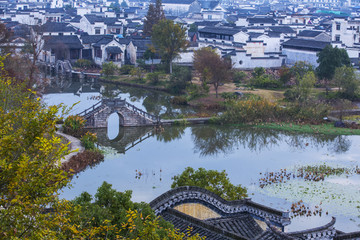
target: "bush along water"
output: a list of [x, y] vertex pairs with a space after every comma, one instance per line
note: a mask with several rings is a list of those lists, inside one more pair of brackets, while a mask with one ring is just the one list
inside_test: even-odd
[[97, 137], [95, 133], [87, 132], [81, 137], [81, 142], [83, 146], [84, 146], [86, 150], [95, 150], [96, 148], [95, 144], [97, 141]]
[[323, 103], [309, 101], [305, 104], [289, 104], [285, 107], [281, 107], [277, 104], [265, 99], [253, 98], [239, 101], [233, 100], [227, 100], [225, 104], [226, 106], [226, 110], [220, 118], [220, 122], [233, 123], [242, 123], [251, 124], [275, 122], [284, 122], [305, 123], [318, 124], [323, 122], [323, 118], [327, 116], [329, 111], [329, 106]]
[[65, 119], [63, 127], [64, 129], [64, 133], [77, 137], [81, 137], [84, 133], [84, 128], [86, 121], [84, 118], [76, 115], [72, 115], [70, 116], [69, 116]]

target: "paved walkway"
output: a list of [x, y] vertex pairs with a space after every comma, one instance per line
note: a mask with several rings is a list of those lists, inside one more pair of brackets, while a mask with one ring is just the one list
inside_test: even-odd
[[62, 164], [70, 160], [71, 157], [78, 154], [79, 153], [83, 152], [86, 149], [81, 145], [81, 141], [79, 139], [69, 135], [65, 134], [61, 132], [58, 131], [55, 133], [67, 139], [70, 143], [69, 148], [70, 146], [70, 154], [66, 155], [62, 160], [61, 158], [61, 164]]

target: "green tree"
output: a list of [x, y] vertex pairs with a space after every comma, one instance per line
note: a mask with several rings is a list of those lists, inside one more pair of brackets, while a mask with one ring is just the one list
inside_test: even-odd
[[296, 90], [298, 93], [298, 98], [299, 102], [306, 102], [308, 99], [310, 95], [311, 91], [314, 86], [316, 82], [316, 77], [313, 71], [309, 71], [302, 77], [296, 86]]
[[[73, 203], [81, 209], [80, 217], [81, 221], [78, 223], [83, 226], [90, 224], [94, 228], [101, 226], [103, 222], [107, 222], [109, 226], [114, 226], [106, 232], [107, 239], [119, 239], [120, 236], [126, 239], [186, 239], [184, 234], [180, 233], [173, 229], [173, 225], [160, 218], [156, 217], [154, 212], [151, 208], [149, 204], [142, 202], [140, 203], [132, 202], [131, 199], [132, 192], [128, 190], [123, 192], [119, 192], [112, 188], [112, 185], [106, 182], [104, 182], [98, 189], [94, 198], [86, 192], [83, 192], [80, 196], [73, 200]], [[104, 238], [103, 232], [99, 232], [95, 237]], [[202, 239], [198, 235], [194, 235], [191, 239]]]
[[247, 196], [247, 190], [240, 185], [233, 185], [230, 181], [227, 174], [224, 170], [220, 172], [215, 170], [207, 170], [203, 168], [196, 170], [188, 166], [180, 175], [177, 175], [172, 178], [174, 180], [171, 186], [173, 188], [183, 186], [195, 186], [203, 188], [213, 192], [219, 196], [227, 200], [236, 200], [241, 199]]
[[334, 80], [335, 85], [337, 86], [339, 90], [338, 90], [343, 96], [347, 98], [352, 99], [357, 96], [356, 95], [358, 90], [359, 83], [359, 79], [357, 78], [353, 68], [351, 67], [346, 66], [342, 66], [335, 69]]
[[106, 76], [115, 75], [115, 74], [118, 70], [118, 67], [111, 61], [112, 62], [107, 62], [102, 64], [102, 68], [101, 73], [102, 73]]
[[196, 23], [193, 23], [189, 26], [189, 30], [187, 31], [192, 32], [197, 32], [198, 31], [198, 27]]
[[161, 20], [158, 24], [154, 25], [152, 29], [153, 31], [151, 37], [152, 37], [152, 41], [155, 46], [158, 50], [162, 58], [169, 66], [169, 72], [172, 73], [172, 62], [174, 58], [178, 56], [180, 52], [185, 50], [188, 46], [188, 42], [186, 39], [186, 29], [179, 24], [175, 24], [172, 20]]
[[332, 45], [327, 45], [322, 51], [317, 54], [318, 58], [317, 61], [319, 65], [316, 70], [317, 74], [320, 79], [324, 79], [328, 81], [332, 80], [335, 73], [335, 69], [338, 67], [344, 66], [350, 66], [350, 59], [345, 49], [336, 48], [338, 47], [333, 48]]
[[310, 71], [314, 71], [312, 65], [307, 63], [308, 62], [303, 61], [299, 61], [295, 63], [293, 67], [291, 67], [290, 71], [292, 76], [295, 78], [295, 83], [298, 84], [300, 80], [304, 77], [304, 75]]
[[202, 48], [194, 52], [193, 63], [194, 61], [194, 67], [197, 71], [201, 73], [203, 81], [213, 84], [216, 94], [216, 99], [218, 96], [218, 87], [222, 84], [231, 80], [231, 64], [229, 60], [225, 58], [221, 58], [215, 51], [210, 48]]
[[192, 74], [190, 69], [186, 67], [177, 67], [173, 70], [175, 71], [170, 75], [170, 79], [169, 90], [174, 94], [179, 94], [183, 92], [189, 84], [192, 78]]
[[156, 2], [155, 6], [151, 3], [149, 6], [149, 8], [146, 17], [144, 21], [144, 30], [143, 32], [145, 36], [151, 36], [152, 34], [153, 29], [152, 29], [154, 25], [158, 24], [160, 20], [164, 20], [165, 18], [165, 16], [164, 11], [163, 11], [161, 6], [162, 4], [161, 0], [156, 0]]
[[151, 59], [151, 72], [153, 72], [154, 66], [153, 61], [156, 55], [156, 50], [154, 46], [152, 45], [150, 45], [145, 52], [143, 56], [145, 57], [143, 58], [147, 60]]

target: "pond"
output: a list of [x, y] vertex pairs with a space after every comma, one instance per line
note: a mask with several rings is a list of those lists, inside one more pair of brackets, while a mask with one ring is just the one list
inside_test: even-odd
[[[72, 199], [84, 191], [94, 194], [103, 181], [111, 183], [116, 190], [123, 191], [129, 189], [133, 191], [133, 200], [149, 202], [170, 188], [173, 176], [179, 174], [187, 167], [226, 170], [232, 183], [247, 187], [249, 195], [254, 201], [282, 210], [290, 210], [292, 204], [302, 200], [304, 205], [315, 211], [322, 208], [322, 215], [296, 216], [285, 230], [292, 231], [324, 225], [330, 221], [332, 216], [337, 217], [336, 228], [347, 232], [360, 230], [360, 176], [357, 171], [360, 160], [360, 136], [331, 136], [304, 134], [230, 126], [220, 126], [204, 125], [181, 127], [166, 127], [159, 132], [151, 128], [120, 128], [114, 117], [106, 129], [98, 129], [99, 145], [105, 152], [105, 159], [94, 167], [88, 168], [72, 179], [72, 188], [63, 190], [62, 197]], [[108, 87], [108, 93], [101, 87], [95, 92], [76, 91], [72, 93], [49, 93], [44, 96], [44, 101], [49, 104], [57, 104], [63, 102], [68, 105], [81, 101], [73, 108], [73, 113], [79, 112], [97, 102], [97, 96], [112, 93], [127, 99], [137, 106], [152, 113], [163, 113], [176, 114], [194, 110], [174, 107], [169, 102], [169, 96], [164, 94], [129, 88]], [[336, 168], [344, 168], [343, 172], [329, 176], [319, 181], [308, 181], [304, 178], [295, 176], [301, 167], [312, 166], [320, 166], [324, 164]], [[271, 174], [279, 176], [286, 170], [292, 176], [285, 180], [262, 186], [260, 180]]]

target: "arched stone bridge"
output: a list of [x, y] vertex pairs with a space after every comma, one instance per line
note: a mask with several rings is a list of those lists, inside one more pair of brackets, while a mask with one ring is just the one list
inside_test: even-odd
[[154, 115], [148, 113], [127, 102], [125, 99], [118, 98], [116, 99], [103, 99], [91, 107], [78, 114], [78, 115], [83, 117], [86, 121], [86, 127], [91, 128], [106, 128], [109, 116], [113, 113], [118, 113], [120, 121], [120, 126], [147, 126], [156, 125], [160, 123], [160, 118]]

